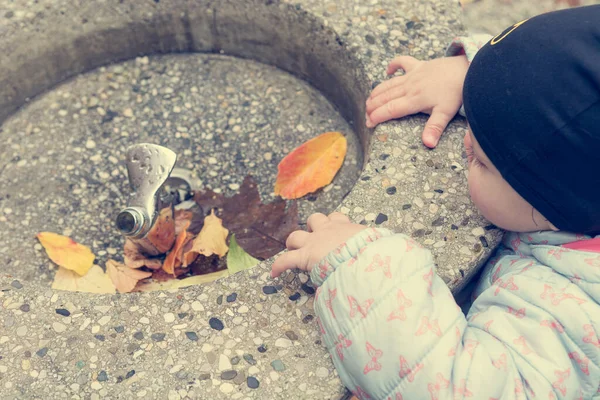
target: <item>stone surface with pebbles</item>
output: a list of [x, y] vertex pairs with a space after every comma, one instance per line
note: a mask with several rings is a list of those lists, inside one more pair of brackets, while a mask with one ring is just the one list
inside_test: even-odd
[[[173, 0], [139, 2], [43, 0], [16, 2], [0, 0], [0, 51], [8, 56], [0, 59], [0, 140], [0, 318], [0, 388], [3, 398], [82, 398], [339, 399], [346, 393], [319, 338], [313, 307], [315, 290], [305, 273], [290, 273], [275, 281], [268, 276], [272, 260], [213, 284], [174, 291], [123, 295], [94, 295], [49, 290], [53, 271], [33, 235], [40, 230], [54, 230], [90, 245], [102, 265], [105, 259], [118, 253], [123, 240], [114, 233], [113, 220], [128, 192], [123, 163], [123, 147], [143, 140], [154, 141], [177, 150], [181, 167], [194, 169], [205, 185], [232, 195], [247, 172], [256, 175], [263, 198], [269, 199], [277, 161], [296, 144], [327, 130], [342, 130], [350, 138], [350, 149], [344, 169], [331, 186], [301, 201], [302, 213], [339, 210], [356, 222], [406, 232], [435, 252], [439, 275], [457, 292], [498, 243], [502, 233], [480, 217], [467, 196], [462, 137], [467, 126], [461, 118], [453, 122], [436, 150], [425, 150], [420, 139], [424, 115], [387, 123], [372, 131], [364, 128], [364, 103], [371, 89], [385, 79], [385, 66], [397, 52], [426, 59], [442, 55], [449, 39], [463, 31], [456, 1], [338, 0], [234, 0], [185, 2]], [[278, 66], [313, 84], [319, 91], [288, 74], [246, 58]], [[214, 53], [143, 56], [139, 54], [192, 52]], [[101, 68], [105, 63], [129, 60]]]

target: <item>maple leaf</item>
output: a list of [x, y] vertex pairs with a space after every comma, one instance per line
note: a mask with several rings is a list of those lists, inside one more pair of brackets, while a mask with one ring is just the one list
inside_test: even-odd
[[347, 149], [347, 140], [340, 132], [327, 132], [302, 144], [290, 153], [279, 163], [277, 176], [274, 190], [275, 194], [285, 199], [296, 199], [327, 185], [331, 182], [343, 164]]
[[285, 249], [285, 242], [290, 233], [298, 229], [298, 208], [295, 202], [286, 208], [286, 202], [280, 198], [268, 204], [262, 204], [256, 183], [251, 176], [246, 176], [237, 194], [231, 197], [225, 197], [210, 190], [195, 193], [194, 200], [205, 212], [216, 208], [218, 214], [223, 220], [223, 225], [235, 235], [237, 243], [247, 252], [254, 257], [260, 259], [268, 259]]
[[152, 276], [152, 272], [147, 272], [136, 269], [130, 268], [125, 265], [109, 259], [106, 263], [106, 273], [109, 277], [116, 288], [121, 293], [129, 293], [134, 289], [138, 281]]
[[226, 241], [229, 231], [223, 227], [221, 219], [215, 215], [213, 210], [213, 212], [205, 218], [203, 228], [195, 239], [193, 239], [192, 248], [183, 255], [183, 265], [186, 266], [190, 265], [200, 255], [207, 257], [215, 254], [222, 258], [227, 253], [228, 249]]
[[229, 276], [229, 273], [227, 269], [208, 274], [198, 275], [182, 279], [171, 279], [163, 282], [146, 280], [139, 281], [134, 291], [145, 292], [163, 290], [170, 290], [209, 283], [223, 277]]
[[65, 236], [50, 232], [41, 232], [36, 236], [46, 251], [49, 257], [53, 262], [61, 267], [71, 270], [81, 276], [85, 275], [89, 271], [93, 264], [95, 257], [89, 248], [74, 241], [70, 238]]
[[241, 248], [236, 241], [235, 235], [234, 233], [231, 237], [229, 245], [230, 247], [227, 257], [227, 268], [230, 274], [234, 274], [243, 270], [252, 268], [257, 265], [260, 261], [250, 255]]
[[61, 290], [77, 292], [84, 292], [102, 294], [115, 294], [115, 287], [111, 280], [99, 265], [93, 265], [85, 275], [81, 276], [74, 272], [65, 268], [59, 268], [55, 276], [51, 288], [57, 290]]

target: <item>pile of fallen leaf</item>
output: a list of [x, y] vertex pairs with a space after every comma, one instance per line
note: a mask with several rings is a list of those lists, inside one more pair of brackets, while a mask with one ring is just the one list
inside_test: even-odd
[[338, 132], [330, 132], [310, 140], [294, 150], [279, 163], [274, 193], [282, 197], [270, 203], [263, 203], [254, 180], [249, 175], [245, 178], [238, 193], [229, 198], [208, 189], [194, 193], [193, 199], [162, 210], [148, 235], [138, 240], [126, 239], [123, 251], [124, 261], [107, 260], [106, 271], [94, 264], [95, 256], [89, 248], [67, 237], [49, 232], [42, 232], [37, 236], [51, 260], [59, 266], [52, 285], [53, 289], [99, 293], [122, 293], [171, 289], [204, 283], [250, 268], [284, 250], [286, 237], [298, 227], [298, 209], [295, 201], [288, 205], [284, 199], [297, 199], [330, 183], [342, 165], [346, 150], [346, 138]]

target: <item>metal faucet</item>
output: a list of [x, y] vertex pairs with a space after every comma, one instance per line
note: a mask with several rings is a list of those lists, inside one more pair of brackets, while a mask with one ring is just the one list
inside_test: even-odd
[[173, 202], [173, 193], [165, 190], [164, 185], [174, 169], [177, 158], [176, 153], [164, 147], [152, 144], [143, 143], [131, 146], [127, 151], [126, 162], [129, 180], [132, 191], [128, 200], [127, 207], [119, 213], [116, 219], [116, 226], [122, 234], [133, 239], [140, 239], [146, 236], [154, 224], [161, 209]]

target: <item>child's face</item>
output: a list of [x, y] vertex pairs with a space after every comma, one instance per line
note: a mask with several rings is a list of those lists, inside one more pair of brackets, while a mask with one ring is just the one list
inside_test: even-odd
[[469, 165], [468, 181], [471, 198], [484, 217], [497, 226], [513, 232], [526, 232], [542, 230], [555, 230], [554, 226], [548, 221], [512, 188], [504, 179], [499, 172], [484, 153], [473, 135], [470, 128], [464, 138], [464, 143], [468, 155]]

